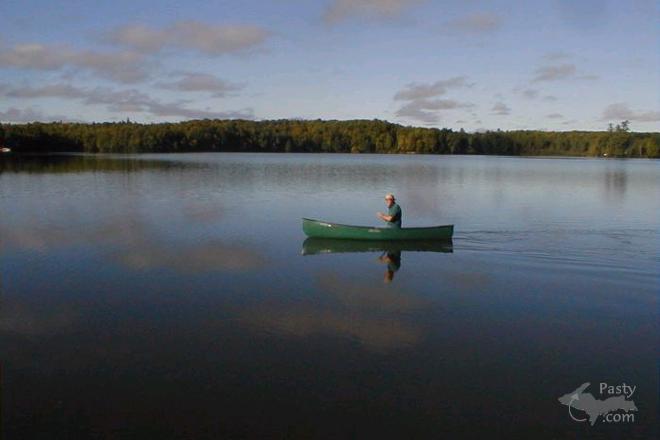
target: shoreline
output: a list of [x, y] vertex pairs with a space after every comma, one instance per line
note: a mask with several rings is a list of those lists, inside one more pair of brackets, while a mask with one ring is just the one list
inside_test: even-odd
[[631, 132], [627, 130], [554, 132], [550, 131], [491, 131], [470, 133], [450, 129], [411, 127], [378, 120], [322, 121], [276, 120], [272, 121], [222, 120], [195, 120], [180, 123], [138, 124], [129, 122], [96, 124], [66, 123], [0, 124], [0, 143], [18, 153], [34, 152], [141, 153], [219, 152], [400, 154], [412, 155], [425, 154], [458, 155], [547, 156], [628, 158], [632, 157], [649, 158], [660, 157], [660, 132], [647, 133]]
[[241, 155], [276, 155], [289, 156], [312, 155], [347, 156], [358, 157], [370, 156], [401, 157], [413, 156], [422, 157], [482, 157], [505, 158], [538, 159], [573, 159], [608, 160], [660, 160], [660, 157], [618, 156], [597, 156], [575, 155], [515, 155], [493, 154], [460, 154], [438, 153], [400, 153], [396, 152], [388, 153], [358, 153], [336, 152], [284, 152], [262, 151], [171, 151], [149, 152], [92, 152], [70, 151], [29, 151], [21, 152], [11, 151], [11, 155], [4, 156], [0, 154], [0, 158], [9, 158], [59, 156], [101, 157], [144, 156], [151, 155], [156, 156], [165, 155], [214, 154]]

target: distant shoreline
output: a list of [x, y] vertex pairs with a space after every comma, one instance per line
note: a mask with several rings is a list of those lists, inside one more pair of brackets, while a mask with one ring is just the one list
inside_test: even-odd
[[16, 158], [58, 156], [76, 156], [85, 157], [110, 156], [170, 155], [201, 154], [213, 153], [235, 155], [256, 155], [260, 154], [271, 155], [321, 155], [372, 156], [390, 156], [449, 157], [482, 157], [505, 158], [538, 159], [587, 159], [610, 160], [660, 160], [660, 157], [646, 157], [632, 156], [626, 157], [570, 155], [516, 155], [494, 154], [460, 154], [438, 153], [376, 153], [318, 152], [271, 152], [249, 151], [178, 151], [174, 152], [170, 151], [158, 152], [92, 152], [70, 151], [53, 151], [47, 152], [26, 151], [22, 152], [15, 152], [0, 157], [8, 158], [12, 157]]
[[53, 153], [57, 152], [114, 153], [250, 152], [257, 153], [322, 153], [486, 155], [541, 157], [660, 158], [660, 132], [642, 133], [624, 130], [606, 131], [493, 131], [470, 133], [448, 129], [411, 127], [378, 120], [329, 121], [317, 120], [286, 120], [264, 121], [234, 120], [196, 120], [177, 123], [139, 124], [130, 122], [106, 123], [52, 123], [0, 124], [0, 144], [11, 149], [13, 153]]

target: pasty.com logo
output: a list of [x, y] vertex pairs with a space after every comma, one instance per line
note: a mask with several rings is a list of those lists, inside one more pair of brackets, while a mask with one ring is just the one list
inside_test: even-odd
[[[609, 385], [606, 383], [599, 383], [599, 391], [601, 396], [610, 396], [603, 399], [597, 399], [590, 393], [583, 392], [591, 384], [588, 382], [583, 384], [575, 390], [558, 398], [559, 402], [568, 407], [569, 416], [576, 422], [583, 422], [588, 421], [593, 426], [600, 416], [603, 423], [629, 423], [635, 421], [635, 414], [631, 413], [638, 411], [633, 400], [629, 400], [636, 390], [636, 386], [631, 386], [624, 383], [616, 385]], [[578, 412], [583, 411], [587, 417]]]

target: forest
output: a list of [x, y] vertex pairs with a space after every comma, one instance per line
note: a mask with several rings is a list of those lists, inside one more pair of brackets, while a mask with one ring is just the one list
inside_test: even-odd
[[128, 121], [123, 122], [103, 123], [73, 123], [65, 122], [14, 124], [0, 124], [0, 146], [11, 148], [13, 152], [49, 153], [56, 152], [119, 153], [182, 152], [286, 152], [452, 154], [547, 156], [592, 156], [660, 158], [660, 133], [630, 132], [627, 120], [604, 131], [491, 131], [470, 133], [448, 129], [410, 127], [379, 120], [268, 120], [262, 121], [240, 120], [197, 120], [175, 123], [140, 124]]

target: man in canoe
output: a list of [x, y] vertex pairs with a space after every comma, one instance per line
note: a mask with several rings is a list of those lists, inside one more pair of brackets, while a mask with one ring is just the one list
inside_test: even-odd
[[395, 198], [392, 193], [388, 193], [385, 197], [385, 201], [387, 205], [388, 209], [387, 214], [380, 212], [377, 213], [377, 215], [381, 220], [385, 221], [387, 227], [396, 227], [400, 228], [402, 220], [402, 213], [401, 209], [398, 204], [395, 203]]

